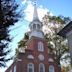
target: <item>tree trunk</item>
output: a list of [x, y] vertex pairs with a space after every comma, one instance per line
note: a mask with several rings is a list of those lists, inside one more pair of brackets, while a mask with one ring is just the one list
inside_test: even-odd
[[61, 72], [61, 68], [60, 59], [57, 59], [57, 63], [59, 68], [59, 72]]

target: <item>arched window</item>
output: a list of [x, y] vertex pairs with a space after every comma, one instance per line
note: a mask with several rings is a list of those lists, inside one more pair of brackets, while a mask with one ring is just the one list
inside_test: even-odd
[[29, 63], [27, 67], [28, 69], [27, 68], [28, 72], [34, 72], [34, 64], [33, 63]]
[[44, 50], [44, 46], [42, 42], [38, 42], [38, 51], [39, 51], [43, 52]]
[[33, 29], [36, 29], [36, 24], [34, 24], [33, 27]]
[[40, 25], [38, 24], [37, 23], [37, 28], [40, 29]]
[[39, 72], [45, 72], [45, 67], [43, 63], [40, 63], [39, 66]]
[[49, 72], [55, 72], [54, 67], [55, 66], [51, 65], [49, 67]]

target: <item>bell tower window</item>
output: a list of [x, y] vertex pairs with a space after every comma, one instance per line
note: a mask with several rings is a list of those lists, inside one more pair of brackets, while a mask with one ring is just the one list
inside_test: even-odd
[[44, 50], [44, 46], [42, 42], [38, 42], [38, 51], [43, 52]]
[[40, 29], [40, 25], [38, 23], [37, 28]]
[[36, 24], [34, 24], [33, 27], [33, 29], [36, 29]]

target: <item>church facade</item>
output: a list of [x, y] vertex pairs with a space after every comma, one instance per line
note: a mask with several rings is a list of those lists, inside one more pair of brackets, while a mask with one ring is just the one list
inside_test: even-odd
[[34, 21], [30, 22], [29, 27], [30, 27], [29, 38], [28, 42], [26, 44], [27, 48], [26, 49], [22, 48], [19, 48], [19, 53], [17, 57], [17, 58], [13, 63], [5, 72], [60, 72], [61, 71], [59, 66], [58, 65], [57, 60], [55, 55], [51, 53], [48, 53], [48, 46], [44, 38], [44, 34], [42, 30], [42, 26], [43, 26], [38, 17], [36, 4], [35, 3], [34, 8], [33, 20]]

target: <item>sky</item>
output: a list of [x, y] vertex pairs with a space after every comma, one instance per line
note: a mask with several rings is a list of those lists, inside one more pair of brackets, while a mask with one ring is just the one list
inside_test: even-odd
[[[24, 16], [24, 18], [20, 19], [20, 21], [15, 24], [16, 25], [11, 27], [8, 29], [12, 29], [12, 31], [10, 33], [11, 37], [14, 37], [12, 41], [9, 46], [10, 46], [12, 50], [11, 54], [14, 55], [15, 53], [15, 49], [18, 48], [18, 42], [24, 37], [24, 33], [28, 31], [29, 30], [29, 26], [28, 28], [30, 22], [32, 21], [33, 13], [33, 3], [31, 3], [35, 0], [16, 0], [18, 4], [19, 3], [20, 4], [20, 8], [24, 9], [23, 10]], [[37, 8], [39, 19], [42, 20], [42, 17], [48, 12], [50, 12], [51, 15], [57, 15], [55, 16], [62, 15], [67, 17], [71, 17], [72, 19], [72, 0], [37, 0]], [[0, 72], [5, 72], [6, 68], [0, 68]], [[7, 63], [8, 67], [11, 65], [12, 61], [11, 61]]]

